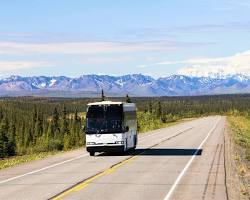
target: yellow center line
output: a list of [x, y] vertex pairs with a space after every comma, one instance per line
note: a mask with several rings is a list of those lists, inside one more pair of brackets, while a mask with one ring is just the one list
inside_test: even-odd
[[71, 194], [72, 193], [77, 192], [84, 189], [89, 185], [95, 180], [106, 175], [112, 174], [114, 172], [119, 168], [131, 162], [139, 156], [137, 155], [132, 157], [131, 157], [113, 166], [98, 174], [88, 179], [83, 182], [78, 184], [71, 188], [63, 192], [57, 196], [53, 197], [52, 200], [58, 200], [62, 199], [67, 196]]
[[[84, 189], [89, 185], [95, 180], [103, 176], [108, 175], [114, 172], [119, 168], [123, 166], [128, 163], [132, 162], [133, 160], [137, 158], [144, 153], [146, 152], [144, 151], [137, 155], [131, 157], [114, 165], [113, 166], [98, 174], [80, 183], [67, 190], [66, 190], [58, 195], [55, 195], [57, 196], [51, 198], [51, 200], [59, 200], [72, 193], [77, 192]], [[162, 141], [150, 147], [151, 148], [152, 148], [161, 144], [166, 141], [175, 137], [194, 128], [195, 127], [190, 127], [183, 130], [172, 136], [162, 140]]]

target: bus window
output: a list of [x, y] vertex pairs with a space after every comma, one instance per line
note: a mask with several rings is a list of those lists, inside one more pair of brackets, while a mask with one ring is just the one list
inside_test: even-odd
[[87, 114], [87, 120], [86, 133], [90, 134], [101, 133], [111, 133], [122, 132], [122, 124], [123, 126], [122, 119], [123, 111], [122, 106], [118, 105], [111, 105], [107, 106], [93, 106], [89, 107]]
[[100, 118], [104, 118], [104, 108], [101, 106], [93, 106], [89, 107], [87, 114], [87, 118], [93, 118], [91, 119], [95, 118], [94, 119]]
[[92, 106], [88, 108], [87, 116], [86, 117], [87, 119], [86, 133], [93, 134], [102, 131], [105, 127], [104, 112], [104, 108], [101, 106]]
[[113, 133], [118, 132], [122, 132], [122, 121], [123, 111], [122, 106], [114, 105], [110, 105], [112, 106], [108, 106], [106, 110], [107, 125], [108, 131]]
[[108, 106], [106, 110], [106, 117], [109, 119], [113, 119], [122, 120], [122, 106], [120, 106], [114, 105], [116, 106], [110, 105], [112, 106]]

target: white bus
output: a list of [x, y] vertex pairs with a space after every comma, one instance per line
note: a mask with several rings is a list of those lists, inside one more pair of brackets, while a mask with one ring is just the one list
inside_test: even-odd
[[134, 103], [115, 102], [109, 101], [102, 101], [88, 104], [86, 118], [86, 124], [85, 128], [86, 138], [86, 148], [90, 155], [90, 156], [94, 156], [96, 152], [123, 152], [129, 149], [135, 149], [137, 144], [137, 126], [136, 111], [136, 107]]

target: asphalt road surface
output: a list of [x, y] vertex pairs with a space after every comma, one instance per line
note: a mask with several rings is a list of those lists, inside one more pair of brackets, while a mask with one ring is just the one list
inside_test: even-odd
[[222, 200], [227, 199], [227, 190], [225, 184], [224, 143], [224, 137], [225, 117], [213, 116], [184, 122], [177, 125], [139, 135], [139, 143], [137, 149], [124, 155], [112, 154], [98, 154], [94, 157], [90, 157], [84, 149], [74, 151], [50, 157], [46, 159], [29, 163], [0, 171], [0, 199], [34, 200], [41, 199], [78, 199], [103, 200], [118, 199], [153, 200], [176, 199], [180, 200], [207, 199], [215, 199]]

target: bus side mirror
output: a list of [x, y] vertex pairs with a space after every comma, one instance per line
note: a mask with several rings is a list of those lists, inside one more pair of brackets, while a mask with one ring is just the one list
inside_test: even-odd
[[126, 126], [125, 128], [125, 132], [128, 132], [129, 130], [129, 126]]
[[83, 124], [82, 129], [82, 131], [85, 132], [86, 130], [86, 128]]

